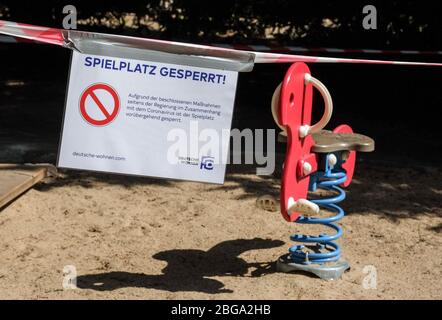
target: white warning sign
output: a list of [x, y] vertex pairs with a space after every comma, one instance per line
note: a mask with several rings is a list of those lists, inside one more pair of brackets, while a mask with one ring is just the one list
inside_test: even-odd
[[89, 55], [73, 52], [62, 134], [58, 159], [58, 167], [86, 170], [207, 182], [224, 183], [225, 167], [228, 154], [231, 123], [238, 75], [237, 72], [128, 59]]

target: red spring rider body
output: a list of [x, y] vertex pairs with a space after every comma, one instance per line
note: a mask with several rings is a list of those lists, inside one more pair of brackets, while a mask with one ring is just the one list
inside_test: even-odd
[[[287, 142], [287, 148], [282, 180], [280, 200], [280, 210], [286, 221], [306, 224], [321, 224], [332, 233], [323, 233], [317, 236], [299, 235], [292, 235], [290, 239], [298, 243], [290, 248], [288, 253], [278, 260], [278, 270], [286, 272], [298, 270], [311, 272], [324, 279], [337, 279], [349, 268], [349, 263], [341, 259], [341, 246], [335, 242], [342, 234], [342, 230], [335, 222], [344, 217], [344, 211], [337, 204], [345, 198], [345, 192], [342, 188], [350, 185], [355, 167], [356, 151], [369, 152], [374, 150], [374, 141], [368, 137], [354, 133], [349, 125], [340, 125], [332, 131], [323, 130], [330, 119], [333, 111], [332, 99], [326, 87], [318, 80], [312, 77], [308, 68], [304, 63], [295, 63], [290, 67], [282, 83], [275, 91], [272, 101], [272, 110], [275, 120], [283, 131], [279, 137]], [[318, 123], [311, 125], [313, 87], [317, 89], [323, 97], [325, 103], [324, 114]], [[309, 191], [314, 192], [318, 188], [326, 191], [331, 197], [316, 199], [307, 199]]]

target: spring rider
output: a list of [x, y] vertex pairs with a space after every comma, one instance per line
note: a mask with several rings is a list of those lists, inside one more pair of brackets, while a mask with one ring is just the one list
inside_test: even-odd
[[[311, 76], [308, 66], [303, 63], [295, 63], [289, 69], [283, 81], [276, 89], [272, 99], [272, 114], [277, 124], [282, 130], [278, 136], [278, 141], [287, 143], [282, 179], [280, 199], [280, 208], [282, 215], [286, 221], [304, 224], [320, 224], [332, 232], [315, 235], [293, 235], [289, 238], [297, 243], [289, 248], [289, 253], [282, 256], [277, 262], [277, 270], [284, 272], [301, 271], [313, 273], [324, 280], [338, 279], [350, 267], [349, 263], [341, 258], [341, 247], [335, 241], [343, 235], [342, 228], [335, 223], [344, 217], [344, 210], [336, 204], [345, 199], [345, 192], [343, 188], [350, 185], [354, 172], [357, 152], [370, 152], [374, 150], [374, 141], [370, 138], [353, 132], [350, 126], [343, 124], [331, 131], [323, 130], [331, 118], [333, 108], [331, 96], [326, 87], [318, 80]], [[317, 124], [311, 125], [313, 86], [320, 92], [324, 100], [324, 114]], [[313, 193], [318, 189], [327, 194], [325, 198], [307, 199], [308, 193]]]

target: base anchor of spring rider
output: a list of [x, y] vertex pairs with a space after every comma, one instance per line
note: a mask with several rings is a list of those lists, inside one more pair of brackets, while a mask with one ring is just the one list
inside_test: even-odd
[[325, 280], [332, 280], [339, 279], [345, 271], [350, 268], [350, 264], [346, 261], [342, 260], [329, 264], [318, 265], [308, 264], [301, 264], [293, 262], [289, 253], [280, 257], [277, 261], [276, 267], [279, 272], [283, 272], [288, 273], [296, 271], [302, 271], [312, 273]]

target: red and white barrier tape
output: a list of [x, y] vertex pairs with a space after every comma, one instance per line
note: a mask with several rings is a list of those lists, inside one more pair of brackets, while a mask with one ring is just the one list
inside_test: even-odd
[[231, 44], [210, 44], [218, 47], [228, 48], [238, 50], [243, 50], [261, 52], [288, 53], [292, 52], [301, 53], [322, 53], [355, 54], [368, 54], [391, 55], [442, 55], [442, 50], [390, 50], [368, 49], [351, 49], [329, 48], [313, 48], [298, 46], [288, 46], [266, 45], [253, 45]]
[[[227, 47], [217, 46], [208, 46], [170, 41], [104, 34], [71, 30], [67, 30], [36, 26], [0, 20], [0, 34], [11, 36], [17, 38], [63, 46], [73, 49], [71, 37], [77, 38], [77, 41], [95, 41], [96, 45], [127, 47], [142, 49], [147, 49], [171, 53], [193, 56], [209, 57], [233, 59], [238, 58], [238, 55], [246, 53], [253, 57], [255, 63], [291, 63], [295, 62], [316, 63], [347, 63], [397, 65], [430, 66], [442, 66], [442, 63], [433, 63], [402, 61], [374, 60], [366, 59], [355, 59], [284, 54], [271, 52], [256, 51], [254, 50], [263, 48], [256, 46]], [[347, 53], [345, 50], [335, 49], [330, 49], [324, 52]], [[400, 51], [410, 54], [416, 51]], [[371, 53], [380, 53], [376, 51], [370, 50]]]
[[[442, 55], [442, 50], [392, 50], [370, 49], [351, 49], [329, 48], [313, 48], [298, 46], [289, 46], [267, 45], [254, 45], [232, 44], [226, 44], [214, 43], [209, 45], [212, 46], [226, 48], [237, 50], [242, 50], [260, 52], [287, 53], [326, 53], [349, 54], [368, 54], [391, 55]], [[10, 36], [6, 36], [0, 35], [0, 43], [41, 43], [41, 42]]]

